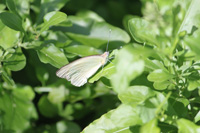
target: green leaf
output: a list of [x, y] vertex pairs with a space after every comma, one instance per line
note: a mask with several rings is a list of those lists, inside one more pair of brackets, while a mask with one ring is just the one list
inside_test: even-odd
[[35, 94], [33, 90], [30, 86], [26, 85], [27, 86], [18, 85], [17, 84], [16, 89], [19, 89], [17, 91], [21, 94], [25, 96], [27, 96], [25, 97], [29, 100], [33, 100], [35, 98]]
[[155, 45], [159, 46], [159, 45], [156, 39], [156, 33], [157, 31], [151, 27], [150, 26], [149, 22], [143, 19], [139, 18], [134, 18], [130, 20], [129, 21], [128, 26], [131, 34], [132, 36], [137, 42], [142, 43], [146, 43], [151, 45]]
[[[188, 8], [182, 7], [187, 10], [186, 11], [186, 12], [183, 22], [182, 22], [178, 32], [181, 33], [183, 31], [187, 31], [187, 33], [191, 34], [189, 33], [194, 32], [191, 30], [195, 30], [193, 28], [197, 27], [195, 28], [199, 27], [200, 23], [200, 16], [199, 18], [200, 12], [200, 8], [197, 6], [200, 5], [200, 1], [198, 0], [191, 0], [193, 1], [189, 2], [189, 6]], [[184, 4], [187, 2], [182, 3]]]
[[114, 90], [119, 93], [124, 91], [129, 87], [130, 81], [137, 77], [138, 76], [143, 72], [144, 68], [144, 61], [140, 59], [140, 57], [139, 56], [134, 54], [133, 50], [134, 48], [130, 45], [128, 45], [120, 50], [116, 57], [115, 62], [113, 62], [116, 69], [116, 73], [113, 74], [110, 78], [111, 78], [111, 82]]
[[[49, 13], [48, 12], [54, 11], [58, 11], [70, 0], [58, 0], [54, 1], [50, 0], [43, 0], [45, 1], [38, 2], [36, 3], [40, 5], [36, 5], [37, 9], [35, 11], [39, 14], [37, 20], [37, 24], [41, 23], [42, 20], [45, 14]], [[40, 7], [38, 6], [41, 5]]]
[[195, 123], [199, 121], [200, 119], [200, 111], [198, 111], [198, 112], [195, 116], [194, 118], [195, 122]]
[[1, 37], [0, 42], [0, 46], [4, 48], [5, 50], [14, 46], [16, 46], [17, 42], [19, 38], [20, 34], [18, 31], [12, 30], [12, 29], [8, 27], [1, 23], [1, 22], [0, 20], [0, 25], [2, 24], [3, 26], [2, 30], [1, 28], [0, 31], [0, 35]]
[[62, 31], [67, 32], [66, 34], [71, 38], [76, 41], [81, 43], [85, 45], [91, 46], [97, 48], [101, 47], [101, 46], [106, 44], [108, 40], [109, 35], [109, 31], [111, 28], [112, 32], [110, 38], [110, 46], [114, 45], [116, 46], [120, 45], [124, 45], [124, 43], [126, 43], [130, 41], [130, 37], [129, 36], [126, 32], [121, 29], [117, 27], [115, 27], [105, 22], [98, 22], [91, 19], [86, 18], [84, 19], [80, 17], [74, 17], [71, 16], [67, 18], [73, 23], [73, 26], [71, 27], [64, 27], [60, 30], [64, 30]]
[[198, 81], [195, 80], [191, 81], [193, 80], [189, 80], [188, 91], [193, 91], [195, 89], [200, 86], [200, 81], [196, 80]]
[[133, 18], [140, 18], [137, 16], [129, 15], [129, 14], [125, 16], [124, 15], [123, 22], [123, 26], [125, 27], [126, 31], [129, 31], [128, 25], [128, 21]]
[[22, 21], [20, 17], [15, 14], [7, 12], [4, 12], [0, 13], [0, 18], [3, 23], [10, 28], [17, 31], [25, 32], [22, 26]]
[[26, 17], [30, 15], [30, 8], [33, 9], [34, 9], [32, 2], [28, 1], [24, 0], [26, 1], [22, 0], [13, 0], [15, 4], [17, 12], [21, 17], [22, 15], [22, 18], [28, 18]]
[[0, 94], [0, 110], [1, 120], [3, 123], [3, 128], [12, 130], [18, 132], [22, 132], [24, 131], [31, 126], [30, 120], [32, 119], [36, 119], [37, 117], [36, 109], [35, 108], [33, 104], [25, 93], [24, 94], [23, 88], [17, 88], [19, 89], [15, 89], [11, 92], [1, 91]]
[[69, 63], [68, 62], [68, 61], [63, 52], [58, 49], [54, 44], [51, 43], [43, 47], [39, 50], [37, 51], [39, 58], [41, 61], [41, 62], [45, 63], [49, 63], [54, 66], [58, 68], [59, 68]]
[[149, 74], [147, 78], [148, 78], [148, 80], [153, 82], [157, 81], [158, 82], [162, 82], [170, 79], [173, 78], [173, 75], [162, 69], [159, 69], [155, 70]]
[[200, 29], [199, 29], [196, 31], [191, 35], [185, 37], [184, 39], [184, 43], [189, 46], [194, 53], [195, 53], [199, 60], [200, 56], [199, 54], [200, 46], [199, 44], [200, 40], [199, 36], [200, 34]]
[[127, 105], [123, 105], [122, 103], [117, 109], [109, 111], [109, 112], [103, 115], [98, 119], [93, 122], [82, 131], [82, 133], [91, 133], [95, 131], [96, 132], [119, 132], [123, 130], [125, 130], [129, 128], [129, 126], [137, 125], [142, 123], [141, 119], [140, 119], [138, 114], [137, 109]]
[[51, 103], [55, 104], [62, 103], [65, 99], [67, 93], [67, 89], [66, 91], [64, 86], [61, 86], [56, 88], [51, 89], [50, 93], [48, 95], [48, 99]]
[[[12, 86], [16, 85], [15, 84], [14, 80], [10, 77], [6, 71], [0, 67], [0, 73], [2, 76], [2, 77], [6, 83]], [[1, 71], [2, 71], [2, 72], [1, 73]]]
[[49, 75], [48, 70], [44, 67], [39, 66], [39, 67], [34, 68], [36, 69], [36, 75], [39, 80], [42, 84], [44, 86], [49, 78]]
[[155, 89], [160, 90], [165, 90], [171, 83], [168, 81], [163, 81], [161, 82], [154, 82], [154, 84], [153, 85]]
[[73, 46], [72, 44], [71, 46], [71, 44], [68, 46], [62, 49], [65, 49], [63, 50], [69, 53], [73, 53], [73, 54], [81, 56], [81, 57], [93, 55], [101, 54], [101, 51], [93, 47], [88, 46], [84, 45], [77, 45], [75, 41]]
[[21, 48], [18, 47], [14, 53], [10, 53], [5, 57], [4, 61], [3, 66], [8, 68], [13, 71], [18, 71], [24, 68], [26, 64], [26, 59], [23, 53], [22, 52]]
[[145, 60], [145, 68], [149, 70], [149, 71], [153, 71], [157, 69], [161, 69], [159, 68], [165, 69], [164, 65], [160, 62], [162, 61], [155, 60], [151, 60], [147, 58]]
[[93, 76], [91, 76], [93, 77], [89, 79], [89, 83], [95, 83], [93, 82], [97, 81], [102, 77], [112, 78], [111, 77], [111, 75], [115, 73], [115, 66], [111, 63], [110, 63], [107, 65], [102, 69], [100, 68], [98, 72]]
[[178, 128], [178, 132], [180, 133], [184, 133], [189, 132], [192, 133], [190, 132], [194, 133], [198, 133], [200, 130], [200, 126], [196, 125], [192, 122], [186, 119], [182, 118], [182, 119], [177, 120]]
[[168, 114], [171, 116], [175, 115], [173, 116], [178, 116], [179, 118], [184, 117], [185, 117], [189, 114], [188, 113], [187, 107], [186, 109], [188, 103], [185, 102], [188, 102], [186, 98], [186, 100], [181, 99], [177, 99], [175, 100], [171, 98], [170, 98], [168, 102], [169, 102], [168, 109]]
[[94, 20], [98, 22], [102, 22], [105, 20], [103, 18], [94, 12], [89, 10], [83, 10], [81, 11], [76, 14], [78, 17], [85, 18], [89, 18]]
[[154, 95], [155, 95], [153, 91], [149, 88], [145, 86], [132, 86], [128, 88], [127, 87], [126, 91], [123, 92], [118, 95], [119, 99], [123, 102], [121, 103], [132, 105], [136, 104], [140, 104], [142, 103], [148, 98]]
[[46, 117], [51, 118], [52, 118], [58, 115], [58, 105], [54, 104], [51, 103], [48, 99], [46, 95], [43, 95], [40, 99], [38, 103], [38, 107], [41, 114]]
[[158, 120], [154, 119], [150, 121], [144, 125], [140, 128], [140, 133], [147, 133], [145, 132], [154, 133], [160, 133], [160, 129], [157, 125], [157, 121]]
[[47, 13], [44, 17], [44, 24], [43, 24], [41, 29], [40, 30], [40, 34], [44, 31], [48, 29], [49, 29], [49, 27], [60, 23], [66, 20], [67, 20], [67, 15], [65, 13], [56, 11], [52, 11], [54, 12]]
[[17, 12], [14, 0], [6, 0], [6, 4], [10, 11], [11, 11], [17, 15], [18, 15], [18, 12]]

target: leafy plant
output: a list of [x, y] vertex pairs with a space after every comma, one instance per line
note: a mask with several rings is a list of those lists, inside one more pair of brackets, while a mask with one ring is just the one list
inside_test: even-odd
[[[199, 110], [200, 64], [200, 58], [199, 53], [200, 49], [199, 40], [200, 33], [199, 29], [200, 25], [200, 17], [199, 0], [175, 0], [170, 0], [166, 1], [158, 0], [141, 0], [143, 17], [131, 15], [126, 12], [122, 21], [125, 30], [107, 22], [103, 18], [93, 11], [85, 10], [79, 10], [85, 3], [78, 2], [75, 15], [68, 15], [64, 13], [65, 9], [70, 9], [74, 6], [72, 1], [64, 0], [52, 1], [50, 0], [40, 1], [5, 0], [0, 2], [0, 112], [0, 132], [47, 132], [52, 133], [59, 132], [80, 132], [84, 133], [97, 132], [151, 132], [155, 133], [160, 132], [199, 132], [200, 128], [199, 124], [200, 116]], [[57, 69], [80, 57], [103, 53], [105, 51], [110, 29], [112, 30], [109, 47], [110, 53], [110, 57], [115, 57], [105, 67], [89, 79], [87, 84], [80, 88], [74, 87], [69, 82], [64, 79], [58, 79], [55, 74]], [[114, 4], [110, 0], [107, 4], [114, 17], [116, 11], [126, 11], [115, 2], [115, 8], [110, 5]], [[89, 0], [87, 2], [94, 6], [93, 2]], [[128, 3], [130, 1], [124, 1], [120, 4]]]

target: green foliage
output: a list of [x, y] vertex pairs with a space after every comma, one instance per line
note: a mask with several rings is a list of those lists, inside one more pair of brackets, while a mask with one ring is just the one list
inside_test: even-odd
[[[65, 0], [45, 0], [41, 1], [33, 0], [29, 1], [19, 0], [4, 0], [0, 2], [0, 132], [22, 132], [33, 133], [38, 132], [53, 133], [72, 132], [70, 133], [119, 132], [139, 132], [143, 133], [150, 132], [154, 133], [165, 132], [178, 132], [182, 133], [189, 132], [199, 132], [200, 110], [199, 102], [200, 90], [200, 37], [200, 17], [199, 0], [141, 0], [141, 3], [129, 1], [106, 1], [103, 5], [97, 1], [89, 0], [84, 1], [78, 0], [71, 1]], [[56, 77], [56, 73], [57, 69], [81, 57], [98, 54], [102, 54], [105, 50], [108, 39], [110, 40], [108, 49], [110, 51], [109, 61], [102, 69], [100, 68], [93, 76], [89, 78], [87, 84], [79, 88], [72, 85], [67, 80]], [[143, 17], [132, 13], [142, 4], [141, 10]], [[109, 32], [110, 28], [112, 32], [109, 39]]]

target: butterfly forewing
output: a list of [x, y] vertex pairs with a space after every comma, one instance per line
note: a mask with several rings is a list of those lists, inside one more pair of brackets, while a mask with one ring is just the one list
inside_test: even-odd
[[66, 78], [69, 82], [70, 80], [72, 84], [79, 87], [80, 86], [84, 85], [87, 81], [88, 78], [90, 77], [103, 65], [102, 63], [106, 59], [101, 56], [97, 55], [95, 56], [90, 56], [79, 59], [71, 63], [66, 65], [59, 69], [56, 73], [57, 76], [61, 78]]

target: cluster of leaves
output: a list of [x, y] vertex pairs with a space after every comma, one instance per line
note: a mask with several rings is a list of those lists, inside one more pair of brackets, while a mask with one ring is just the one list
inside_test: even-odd
[[[126, 15], [123, 20], [123, 24], [125, 31], [119, 28], [109, 24], [101, 17], [95, 13], [90, 11], [81, 11], [71, 17], [60, 11], [69, 0], [62, 0], [54, 1], [48, 0], [38, 3], [37, 1], [7, 0], [0, 2], [0, 73], [1, 77], [0, 82], [0, 131], [3, 132], [74, 132], [80, 132], [82, 127], [87, 127], [81, 132], [85, 133], [96, 132], [185, 132], [198, 132], [200, 128], [198, 125], [200, 118], [199, 105], [200, 69], [200, 57], [198, 53], [200, 49], [199, 40], [200, 33], [199, 29], [200, 25], [200, 17], [199, 0], [170, 0], [166, 1], [160, 0], [140, 0], [143, 4], [142, 10], [144, 18], [131, 15]], [[56, 69], [79, 57], [97, 54], [101, 54], [105, 49], [109, 34], [109, 29], [112, 30], [109, 47], [113, 51], [109, 57], [115, 56], [111, 63], [107, 64], [102, 71], [97, 72], [94, 76], [89, 79], [89, 83], [80, 88], [76, 88], [64, 79], [58, 79], [55, 75]], [[18, 71], [23, 74], [19, 79], [15, 79], [13, 75]], [[97, 119], [88, 125], [87, 119]]]

